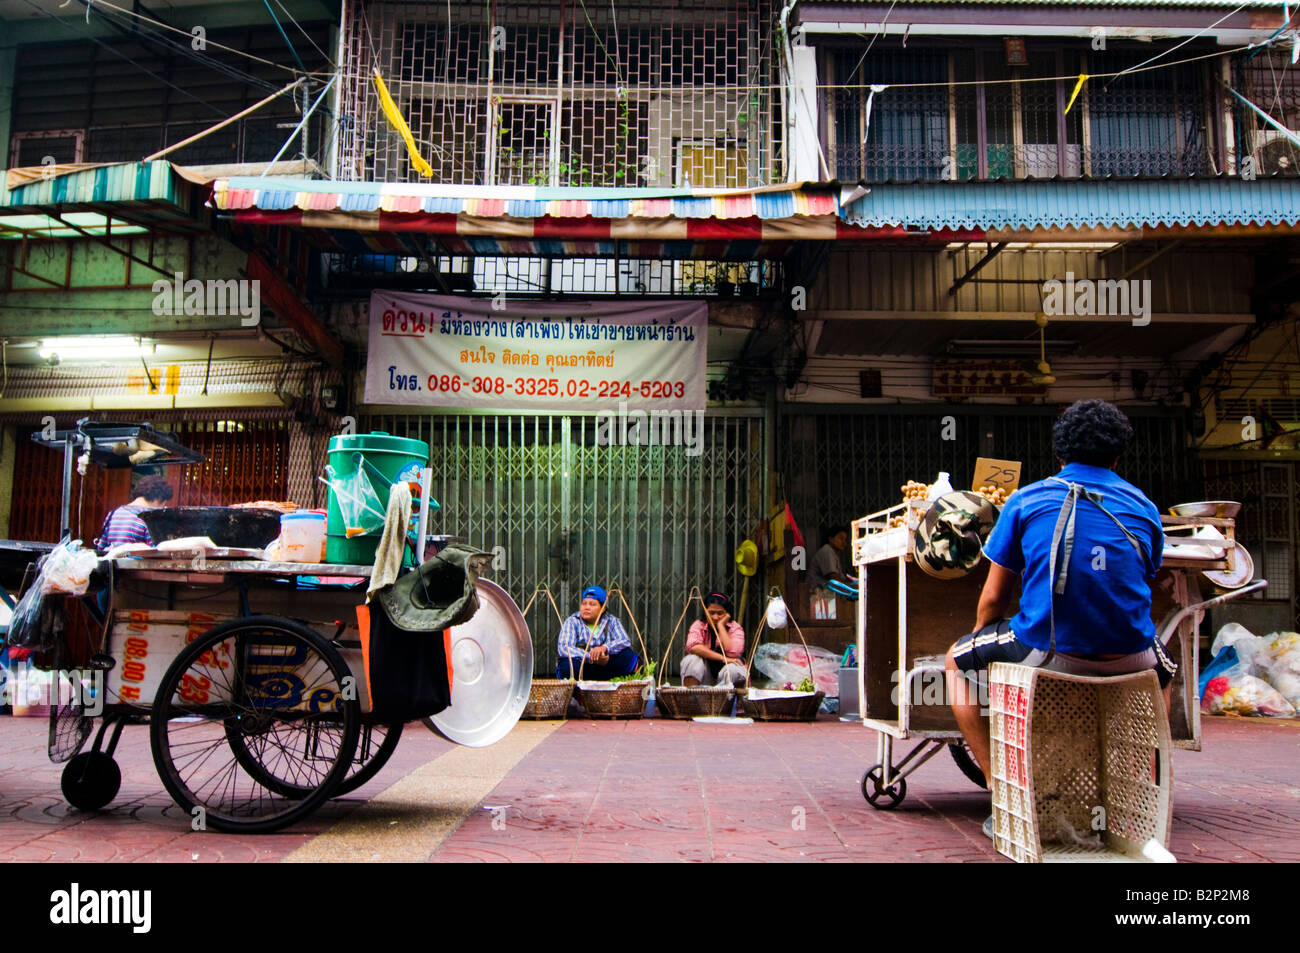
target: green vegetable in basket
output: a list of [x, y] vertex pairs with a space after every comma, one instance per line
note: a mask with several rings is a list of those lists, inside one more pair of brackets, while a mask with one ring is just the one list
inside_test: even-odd
[[815, 685], [811, 678], [804, 678], [797, 686], [795, 690], [801, 692], [806, 692], [811, 693], [816, 691]]
[[630, 675], [621, 675], [610, 678], [611, 683], [615, 683], [615, 681], [640, 681], [654, 676], [654, 669], [657, 663], [652, 658], [649, 664], [640, 667]]

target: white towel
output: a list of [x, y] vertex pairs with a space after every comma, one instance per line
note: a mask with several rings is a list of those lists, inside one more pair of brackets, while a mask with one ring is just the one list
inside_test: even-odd
[[395, 582], [399, 575], [404, 555], [408, 528], [411, 513], [412, 495], [406, 482], [397, 482], [391, 486], [381, 538], [377, 547], [375, 560], [367, 592], [367, 603], [373, 593]]

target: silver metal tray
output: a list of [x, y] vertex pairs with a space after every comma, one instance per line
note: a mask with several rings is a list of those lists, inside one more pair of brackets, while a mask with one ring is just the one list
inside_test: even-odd
[[532, 680], [533, 648], [526, 622], [518, 607], [503, 589], [490, 581], [480, 578], [476, 585], [480, 608], [467, 623], [451, 628], [451, 659], [453, 671], [452, 700], [449, 708], [424, 721], [430, 728], [455, 743], [471, 747], [484, 747], [497, 742], [511, 731], [518, 721], [527, 703]]

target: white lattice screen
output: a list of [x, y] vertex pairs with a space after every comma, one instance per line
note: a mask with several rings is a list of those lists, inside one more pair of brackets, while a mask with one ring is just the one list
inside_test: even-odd
[[402, 142], [383, 117], [371, 78], [377, 64], [433, 174], [430, 182], [480, 184], [745, 187], [781, 180], [780, 92], [773, 38], [772, 0], [667, 5], [590, 0], [537, 2], [365, 3], [347, 4], [344, 102], [349, 113], [341, 137], [339, 178], [353, 180], [420, 181]]

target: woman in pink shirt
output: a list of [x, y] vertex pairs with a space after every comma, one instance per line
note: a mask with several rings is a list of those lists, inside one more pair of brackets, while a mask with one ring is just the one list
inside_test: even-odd
[[732, 684], [743, 687], [748, 678], [743, 659], [746, 635], [740, 625], [732, 619], [732, 604], [726, 595], [711, 592], [704, 600], [707, 619], [694, 622], [688, 632], [681, 670], [684, 686]]

